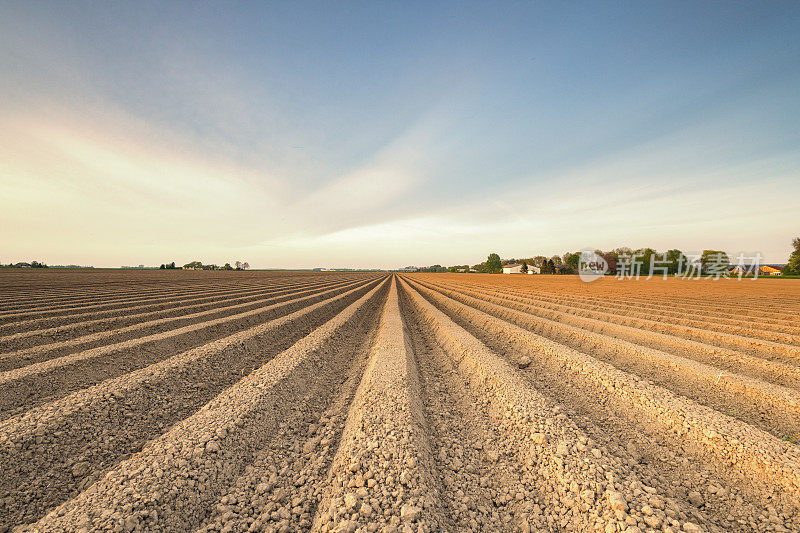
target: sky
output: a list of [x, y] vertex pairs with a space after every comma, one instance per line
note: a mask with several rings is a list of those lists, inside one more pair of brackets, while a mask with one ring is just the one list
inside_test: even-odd
[[785, 262], [800, 227], [800, 5], [794, 2], [64, 2], [0, 1], [0, 262], [39, 260], [52, 264], [122, 265], [248, 261], [253, 268], [369, 267], [479, 263], [491, 252], [514, 258], [621, 247], [761, 253], [767, 262]]

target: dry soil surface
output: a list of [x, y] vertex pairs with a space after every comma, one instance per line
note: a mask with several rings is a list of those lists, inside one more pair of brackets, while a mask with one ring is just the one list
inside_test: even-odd
[[574, 276], [396, 274], [357, 272], [43, 271], [5, 270], [0, 279], [0, 531], [536, 531], [799, 531], [800, 515], [800, 280], [599, 280], [587, 285]]

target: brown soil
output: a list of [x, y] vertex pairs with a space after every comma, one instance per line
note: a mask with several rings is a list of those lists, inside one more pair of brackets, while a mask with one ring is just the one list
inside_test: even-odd
[[800, 322], [800, 280], [601, 280], [588, 284], [573, 276], [389, 275], [379, 273], [98, 271], [0, 271], [0, 531], [405, 531], [800, 531]]

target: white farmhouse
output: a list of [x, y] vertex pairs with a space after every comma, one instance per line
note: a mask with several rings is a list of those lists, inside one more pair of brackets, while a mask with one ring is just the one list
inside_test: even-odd
[[[510, 264], [503, 267], [503, 273], [506, 274], [522, 273], [522, 264]], [[540, 273], [540, 268], [528, 264], [528, 269], [527, 274], [536, 274]]]

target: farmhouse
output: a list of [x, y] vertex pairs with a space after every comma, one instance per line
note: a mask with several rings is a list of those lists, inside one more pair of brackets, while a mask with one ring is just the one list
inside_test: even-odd
[[[775, 276], [782, 275], [782, 267], [785, 265], [775, 264], [770, 265], [762, 265], [758, 266], [758, 275], [763, 276]], [[755, 265], [741, 265], [741, 264], [733, 267], [729, 272], [730, 275], [753, 275], [755, 267]]]
[[750, 266], [746, 265], [736, 265], [730, 270], [729, 274], [732, 275], [746, 275], [750, 273]]
[[[503, 267], [503, 273], [505, 274], [522, 273], [522, 264], [510, 264]], [[539, 267], [528, 265], [527, 270], [527, 274], [538, 274], [541, 272]]]

